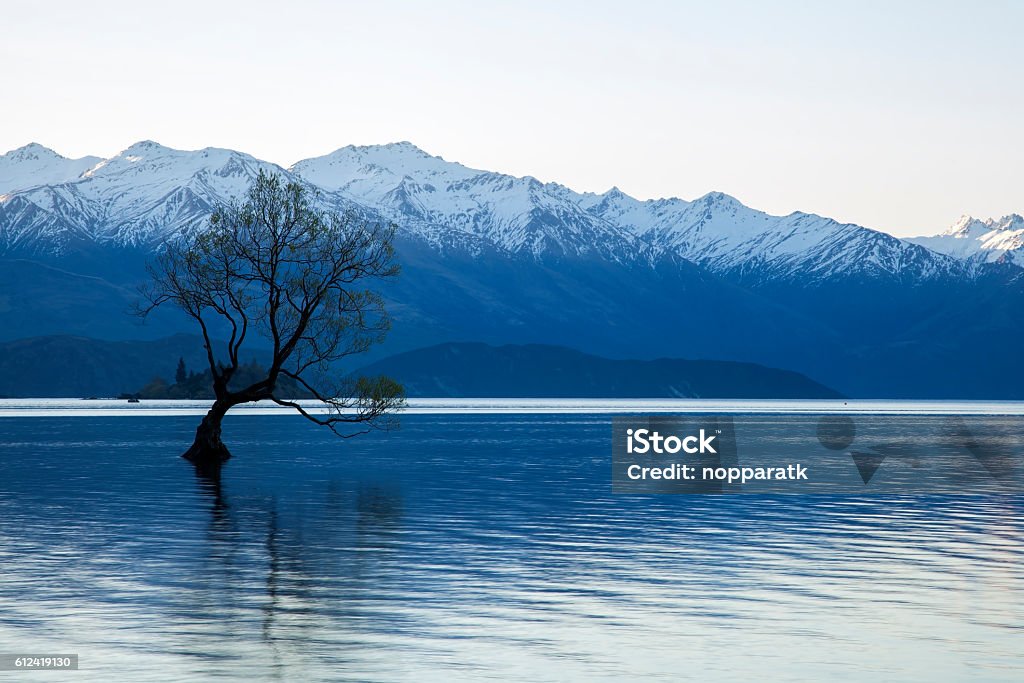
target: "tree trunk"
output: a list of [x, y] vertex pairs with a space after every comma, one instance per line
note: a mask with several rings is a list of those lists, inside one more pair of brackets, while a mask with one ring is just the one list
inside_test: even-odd
[[219, 464], [231, 458], [230, 453], [221, 440], [221, 426], [223, 418], [232, 404], [218, 399], [213, 405], [196, 430], [195, 441], [182, 457], [198, 465]]

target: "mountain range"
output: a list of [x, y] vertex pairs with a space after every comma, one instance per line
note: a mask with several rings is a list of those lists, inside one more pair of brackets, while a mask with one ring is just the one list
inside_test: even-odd
[[[401, 381], [409, 397], [451, 398], [524, 397], [547, 398], [775, 398], [826, 399], [841, 398], [838, 393], [795, 372], [738, 362], [663, 359], [645, 361], [605, 359], [562, 347], [539, 345], [505, 345], [498, 347], [480, 343], [446, 343], [389, 356], [355, 370], [354, 375], [387, 375]], [[0, 343], [0, 397], [109, 397], [135, 394], [145, 387], [173, 385], [180, 358], [188, 370], [202, 373], [207, 366], [200, 336], [180, 334], [153, 341], [105, 341], [69, 335], [46, 336]], [[253, 348], [243, 362], [266, 367], [271, 352]], [[297, 392], [286, 397], [303, 398], [307, 396]]]
[[562, 347], [543, 345], [505, 345], [498, 347], [480, 343], [446, 343], [390, 356], [359, 370], [362, 375], [388, 375], [402, 383], [409, 397], [460, 398], [485, 398], [498, 396], [512, 398], [717, 398], [838, 399], [840, 394], [795, 372], [770, 368], [754, 364], [725, 361], [687, 360], [663, 358], [643, 361], [606, 359]]
[[342, 149], [283, 168], [237, 151], [213, 148], [181, 152], [145, 140], [110, 158], [67, 159], [41, 145], [31, 144], [0, 157], [0, 340], [48, 334], [80, 334], [114, 340], [153, 339], [189, 329], [182, 318], [167, 314], [142, 327], [125, 314], [148, 257], [184, 228], [204, 222], [218, 203], [239, 198], [261, 168], [316, 187], [325, 206], [395, 223], [403, 277], [383, 289], [396, 322], [387, 344], [368, 360], [433, 344], [465, 340], [495, 344], [554, 344], [615, 358], [698, 358], [750, 362], [799, 371], [850, 396], [938, 398], [1022, 398], [1019, 312], [1024, 296], [1024, 219], [1016, 215], [985, 221], [965, 217], [939, 236], [905, 239], [812, 214], [768, 215], [717, 191], [696, 199], [637, 200], [614, 188], [602, 194], [580, 193], [559, 184], [474, 169], [433, 156], [407, 142]]

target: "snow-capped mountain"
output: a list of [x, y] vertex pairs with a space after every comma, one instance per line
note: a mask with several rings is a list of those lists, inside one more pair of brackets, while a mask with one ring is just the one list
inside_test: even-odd
[[0, 249], [36, 254], [50, 252], [58, 254], [86, 243], [111, 244], [122, 247], [150, 247], [184, 228], [206, 220], [217, 203], [241, 197], [260, 169], [284, 173], [280, 167], [231, 150], [210, 148], [190, 152], [171, 149], [150, 141], [143, 141], [133, 145], [111, 158], [92, 163], [89, 168], [72, 179], [54, 183], [45, 183], [49, 168], [37, 165], [20, 167], [19, 173], [11, 182], [29, 189], [8, 193], [0, 199]]
[[732, 275], [748, 283], [785, 279], [807, 282], [839, 276], [885, 277], [899, 279], [926, 279], [958, 273], [963, 269], [956, 262], [915, 245], [907, 245], [891, 235], [812, 214], [796, 212], [786, 216], [775, 216], [747, 207], [729, 195], [714, 191], [691, 202], [676, 198], [639, 201], [614, 188], [605, 194], [583, 194], [578, 200], [589, 212], [628, 229], [651, 244], [674, 251], [681, 256], [719, 273]]
[[1024, 217], [1017, 214], [1011, 214], [998, 219], [981, 220], [965, 215], [945, 231], [937, 235], [909, 238], [905, 241], [926, 247], [931, 250], [965, 260], [977, 262], [1010, 262], [1024, 267]]
[[633, 255], [646, 250], [647, 245], [620, 227], [586, 211], [571, 198], [564, 196], [532, 177], [519, 178], [498, 173], [475, 170], [430, 155], [408, 142], [384, 145], [342, 148], [328, 155], [298, 162], [289, 169], [311, 183], [332, 192], [338, 192], [374, 209], [401, 225], [412, 221], [425, 236], [433, 233], [430, 226], [478, 237], [500, 249], [515, 254], [574, 256], [592, 254], [612, 260], [632, 260]]
[[682, 258], [746, 284], [784, 280], [814, 281], [853, 276], [910, 281], [961, 275], [968, 271], [961, 261], [949, 255], [869, 229], [810, 214], [796, 213], [780, 217], [751, 209], [730, 196], [715, 192], [689, 202], [678, 198], [639, 201], [615, 189], [603, 194], [577, 193], [562, 185], [469, 168], [427, 153], [407, 142], [362, 147], [346, 146], [328, 155], [298, 162], [288, 171], [240, 152], [214, 148], [182, 152], [145, 140], [106, 160], [67, 160], [35, 144], [0, 157], [6, 185], [19, 188], [0, 197], [0, 251], [61, 252], [89, 242], [150, 249], [182, 229], [204, 221], [216, 203], [239, 197], [260, 169], [300, 178], [322, 190], [322, 198], [336, 208], [360, 207], [395, 221], [407, 235], [419, 237], [438, 248], [452, 245], [478, 253], [486, 248], [541, 259], [596, 258], [611, 262], [653, 261], [664, 255]]
[[741, 277], [746, 282], [786, 279], [814, 280], [849, 275], [903, 279], [926, 279], [960, 273], [964, 267], [956, 260], [880, 232], [801, 212], [778, 218], [745, 206], [735, 199], [718, 191], [690, 202], [679, 198], [639, 201], [614, 188], [605, 194], [579, 194], [559, 184], [471, 169], [428, 154], [408, 142], [380, 146], [346, 147], [326, 156], [298, 162], [290, 170], [309, 181], [381, 210], [400, 223], [412, 217], [427, 224], [481, 236], [511, 252], [527, 251], [535, 255], [554, 249], [565, 252], [595, 252], [617, 259], [624, 249], [635, 251], [640, 244], [657, 252], [669, 252], [722, 274]]
[[88, 156], [77, 159], [69, 159], [48, 148], [36, 143], [31, 143], [0, 156], [0, 196], [39, 185], [53, 185], [75, 180], [102, 160], [98, 157]]

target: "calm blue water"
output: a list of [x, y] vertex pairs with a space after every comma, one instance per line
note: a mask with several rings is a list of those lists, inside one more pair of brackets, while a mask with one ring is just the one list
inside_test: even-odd
[[1024, 679], [1024, 496], [1012, 493], [954, 496], [612, 496], [609, 478], [610, 416], [581, 414], [415, 414], [402, 416], [402, 430], [342, 441], [296, 417], [249, 415], [228, 419], [225, 434], [236, 457], [226, 465], [220, 485], [200, 478], [178, 455], [191, 440], [195, 416], [4, 417], [0, 427], [0, 652], [80, 653], [81, 671], [8, 674], [14, 680], [137, 681], [246, 680], [318, 681], [471, 680], [758, 680], [1017, 681]]

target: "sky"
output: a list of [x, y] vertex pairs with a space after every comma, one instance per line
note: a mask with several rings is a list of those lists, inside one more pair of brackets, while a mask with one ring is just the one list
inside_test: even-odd
[[347, 145], [409, 140], [428, 152], [478, 168], [560, 182], [576, 190], [602, 192], [613, 186], [641, 199], [671, 196], [693, 199], [715, 189], [772, 214], [807, 211], [905, 236], [940, 232], [964, 213], [984, 218], [1024, 212], [1024, 56], [1018, 39], [1024, 23], [1024, 2], [843, 2], [630, 2], [278, 1], [156, 3], [4, 0], [0, 54], [0, 152], [37, 141], [67, 156], [110, 156], [144, 138], [184, 150], [212, 146], [236, 149], [285, 165]]

